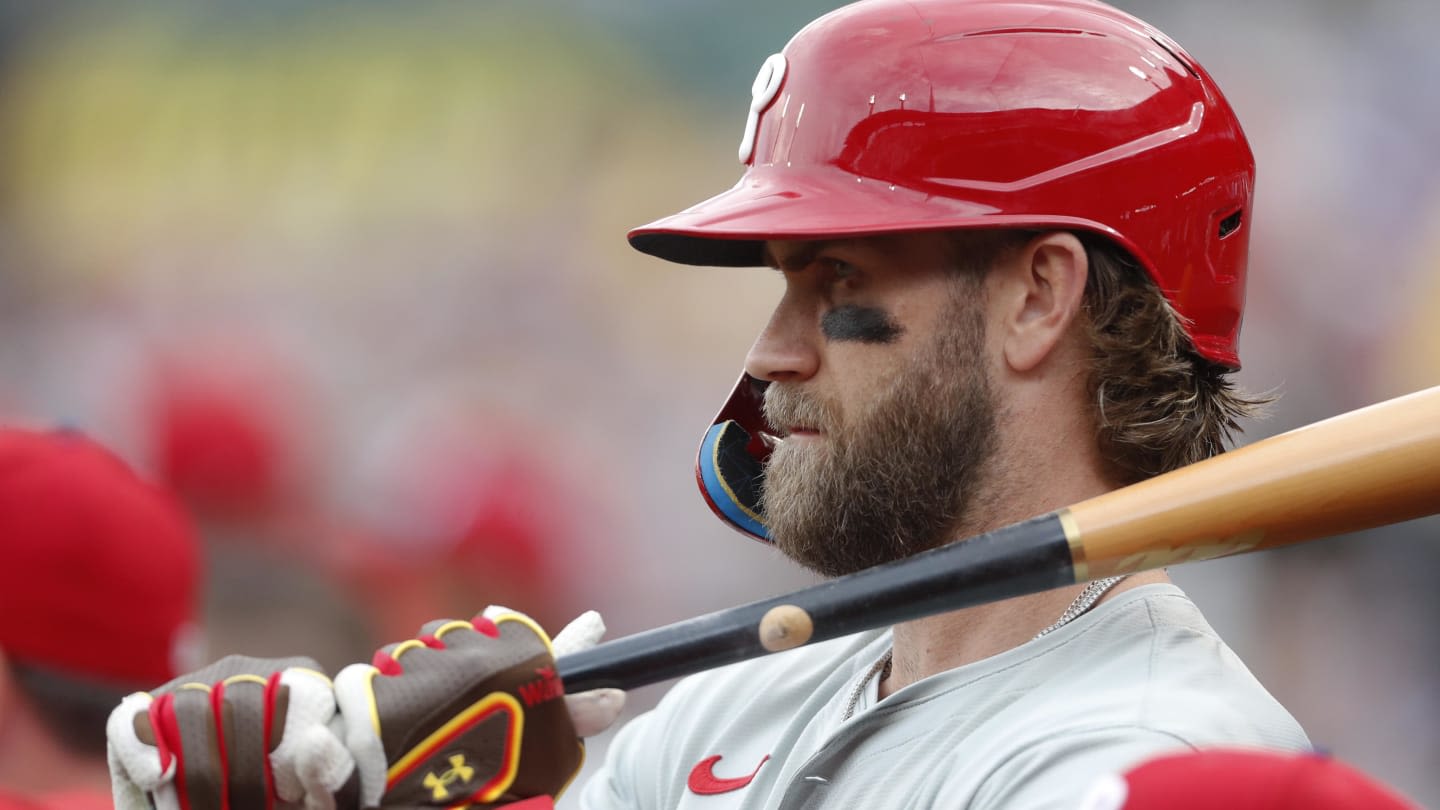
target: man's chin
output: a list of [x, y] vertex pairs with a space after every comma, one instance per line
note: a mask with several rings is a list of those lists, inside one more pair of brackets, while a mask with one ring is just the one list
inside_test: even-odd
[[[802, 537], [797, 537], [796, 533], [772, 526], [770, 536], [776, 548], [794, 563], [825, 578], [838, 578], [899, 559], [905, 555], [896, 556], [881, 549], [857, 544], [852, 540], [848, 543], [835, 535], [818, 532], [808, 532]], [[853, 552], [863, 548], [866, 553], [862, 556]], [[839, 553], [846, 548], [852, 552], [848, 554]]]

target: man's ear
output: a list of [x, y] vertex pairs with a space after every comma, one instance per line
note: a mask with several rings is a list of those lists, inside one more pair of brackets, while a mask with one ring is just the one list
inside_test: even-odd
[[1088, 259], [1084, 246], [1074, 234], [1053, 230], [1035, 237], [992, 274], [991, 300], [997, 308], [992, 323], [999, 330], [1005, 363], [1015, 372], [1026, 373], [1040, 366], [1070, 331], [1081, 310], [1088, 271]]

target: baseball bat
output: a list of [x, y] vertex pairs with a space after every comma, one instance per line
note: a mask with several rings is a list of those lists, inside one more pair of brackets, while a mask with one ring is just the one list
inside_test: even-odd
[[558, 659], [557, 668], [568, 693], [601, 687], [632, 689], [774, 652], [900, 622], [1107, 577], [1308, 541], [1440, 513], [1440, 389], [1439, 385], [1287, 432], [1048, 514], [779, 597], [735, 607], [611, 641]]

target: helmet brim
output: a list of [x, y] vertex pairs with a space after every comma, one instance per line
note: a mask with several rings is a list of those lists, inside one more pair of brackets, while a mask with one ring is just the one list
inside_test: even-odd
[[751, 168], [735, 187], [680, 212], [632, 230], [627, 237], [635, 249], [662, 259], [686, 265], [747, 267], [764, 265], [764, 243], [769, 240], [809, 240], [971, 227], [1013, 227], [1044, 224], [1095, 229], [1096, 224], [1064, 216], [1042, 218], [1001, 214], [998, 208], [978, 202], [922, 192], [851, 174], [837, 168], [791, 169], [767, 166]]

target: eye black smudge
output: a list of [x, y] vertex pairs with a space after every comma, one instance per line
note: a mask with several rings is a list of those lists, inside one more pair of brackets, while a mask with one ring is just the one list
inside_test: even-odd
[[882, 344], [894, 342], [904, 330], [882, 309], [847, 305], [829, 311], [821, 318], [821, 330], [826, 338], [833, 341], [852, 341], [874, 344]]

